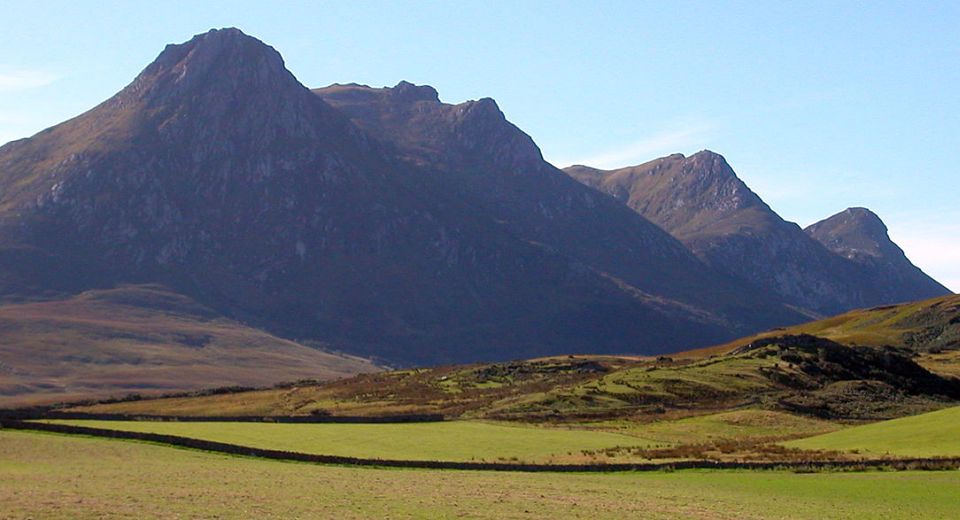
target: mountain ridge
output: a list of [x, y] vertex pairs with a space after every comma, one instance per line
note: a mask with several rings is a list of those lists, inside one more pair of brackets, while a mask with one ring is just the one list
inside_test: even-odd
[[[8, 301], [43, 297], [63, 298], [84, 290], [126, 283], [162, 283], [225, 315], [281, 336], [319, 341], [356, 355], [375, 356], [400, 364], [510, 358], [568, 351], [668, 351], [675, 342], [711, 343], [775, 323], [800, 321], [802, 316], [759, 294], [742, 294], [740, 286], [717, 275], [661, 229], [611, 200], [575, 182], [545, 162], [532, 139], [509, 122], [493, 100], [483, 99], [423, 114], [434, 126], [409, 121], [410, 111], [399, 110], [395, 120], [411, 129], [407, 146], [363, 126], [342, 106], [334, 107], [299, 83], [272, 48], [236, 30], [212, 31], [166, 49], [124, 90], [86, 113], [0, 151], [0, 207], [9, 218], [0, 232], [13, 238], [0, 242], [0, 297]], [[423, 107], [439, 99], [434, 89], [401, 83], [385, 102], [397, 107]], [[438, 162], [429, 151], [443, 148]]]
[[[614, 196], [639, 213], [649, 218], [679, 239], [704, 261], [722, 271], [761, 288], [767, 288], [789, 302], [821, 314], [831, 314], [854, 308], [926, 298], [948, 293], [944, 288], [921, 273], [903, 256], [895, 266], [882, 273], [837, 254], [794, 223], [783, 220], [739, 178], [721, 155], [706, 150], [688, 157], [677, 153], [636, 166], [612, 170], [599, 170], [584, 166], [567, 167], [564, 171], [577, 180]], [[885, 290], [875, 287], [886, 277], [901, 271], [914, 273], [894, 290]]]

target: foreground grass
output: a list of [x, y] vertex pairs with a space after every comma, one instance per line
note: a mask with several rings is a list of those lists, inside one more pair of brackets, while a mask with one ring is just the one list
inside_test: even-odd
[[868, 455], [889, 455], [911, 457], [960, 456], [960, 407], [953, 407], [948, 409], [860, 426], [822, 435], [785, 443], [788, 446], [806, 449], [815, 449], [845, 451], [855, 451]]
[[347, 468], [240, 458], [140, 443], [24, 432], [0, 431], [0, 501], [3, 518], [341, 518], [664, 518], [750, 519], [755, 518], [825, 519], [830, 518], [955, 518], [960, 516], [960, 501], [956, 501], [960, 472], [906, 472], [798, 474], [782, 472], [706, 472], [590, 474], [537, 474]]
[[595, 450], [620, 446], [648, 446], [653, 442], [634, 436], [596, 431], [555, 429], [468, 421], [454, 421], [434, 423], [385, 424], [293, 424], [217, 422], [47, 421], [56, 423], [118, 430], [166, 434], [254, 447], [317, 454], [372, 458], [412, 460], [480, 461], [517, 460], [526, 462], [581, 461], [583, 450]]
[[644, 423], [624, 420], [592, 423], [589, 427], [618, 432], [629, 433], [664, 444], [692, 444], [726, 439], [749, 440], [761, 440], [795, 438], [821, 434], [838, 430], [841, 425], [822, 420], [777, 411], [754, 409], [746, 409], [677, 419], [665, 420]]

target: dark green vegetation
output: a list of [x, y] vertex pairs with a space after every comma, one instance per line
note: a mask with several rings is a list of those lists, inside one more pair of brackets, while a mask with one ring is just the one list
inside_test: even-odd
[[5, 518], [102, 518], [125, 517], [281, 518], [302, 517], [368, 518], [445, 518], [463, 516], [474, 518], [664, 518], [741, 519], [764, 518], [951, 518], [960, 515], [955, 491], [960, 485], [960, 472], [886, 472], [801, 474], [786, 472], [702, 471], [602, 474], [539, 474], [363, 469], [246, 459], [137, 443], [20, 432], [0, 432], [0, 501]]
[[263, 386], [294, 377], [328, 379], [377, 370], [369, 361], [305, 346], [229, 320], [187, 298], [156, 286], [129, 286], [111, 290], [89, 291], [65, 300], [2, 305], [0, 313], [0, 407], [129, 394], [133, 392], [152, 393], [231, 385]]
[[581, 166], [572, 166], [564, 170], [575, 179], [615, 197], [680, 240], [709, 265], [746, 283], [777, 295], [793, 305], [822, 314], [832, 314], [853, 308], [929, 298], [950, 293], [947, 289], [915, 267], [889, 238], [885, 225], [875, 214], [863, 208], [852, 208], [802, 230], [794, 223], [785, 221], [739, 179], [723, 157], [710, 151], [702, 151], [690, 157], [676, 154], [636, 166], [607, 171]]

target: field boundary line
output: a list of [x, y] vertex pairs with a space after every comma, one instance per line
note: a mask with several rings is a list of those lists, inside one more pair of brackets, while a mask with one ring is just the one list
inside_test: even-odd
[[268, 459], [337, 465], [422, 469], [534, 472], [622, 472], [663, 471], [689, 469], [819, 470], [840, 469], [855, 470], [879, 468], [902, 470], [912, 469], [927, 470], [960, 469], [960, 457], [935, 458], [771, 462], [749, 462], [694, 460], [648, 463], [572, 464], [547, 464], [378, 459], [304, 453], [251, 447], [165, 434], [116, 430], [79, 426], [0, 419], [0, 429], [22, 430], [91, 436], [114, 439], [137, 440], [214, 452]]

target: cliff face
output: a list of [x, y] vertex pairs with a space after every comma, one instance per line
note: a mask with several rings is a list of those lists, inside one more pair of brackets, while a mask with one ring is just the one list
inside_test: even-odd
[[0, 147], [0, 298], [7, 301], [59, 297], [87, 289], [133, 282], [160, 282], [224, 314], [281, 334], [399, 363], [427, 363], [527, 357], [565, 352], [658, 352], [706, 344], [801, 317], [775, 302], [718, 275], [662, 230], [606, 196], [578, 184], [543, 161], [534, 142], [506, 120], [492, 99], [444, 106], [431, 88], [402, 84], [393, 89], [335, 88], [317, 95], [304, 87], [286, 70], [277, 51], [233, 28], [202, 34], [181, 45], [170, 45], [124, 90], [91, 111], [27, 139]]
[[900, 263], [881, 277], [877, 271], [832, 250], [794, 224], [783, 220], [739, 179], [723, 157], [713, 152], [703, 151], [688, 158], [677, 154], [632, 167], [609, 171], [599, 170], [583, 166], [573, 166], [565, 170], [569, 175], [587, 185], [614, 196], [679, 239], [704, 261], [720, 271], [748, 283], [757, 289], [769, 291], [794, 305], [822, 314], [832, 314], [853, 308], [942, 295], [930, 283], [937, 284], [921, 273], [923, 279], [910, 275], [910, 281], [895, 288], [879, 287], [887, 277], [900, 277], [912, 268]]

